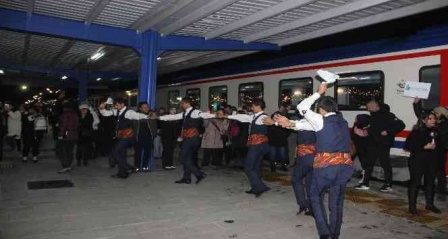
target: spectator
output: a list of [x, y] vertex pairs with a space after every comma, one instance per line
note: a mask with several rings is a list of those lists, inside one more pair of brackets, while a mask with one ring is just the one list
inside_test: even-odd
[[362, 178], [360, 182], [361, 184], [364, 180], [365, 170], [367, 161], [368, 135], [368, 128], [370, 119], [370, 115], [364, 114], [358, 114], [355, 119], [355, 121], [352, 129], [351, 136], [353, 142], [355, 146], [356, 152], [354, 156], [353, 155], [353, 160], [357, 155], [363, 169], [361, 174], [363, 178]]
[[[234, 164], [236, 166], [243, 167], [243, 163], [245, 158], [246, 158], [248, 149], [247, 145], [249, 133], [249, 128], [250, 124], [238, 121], [232, 121], [231, 119], [229, 129], [229, 134], [231, 138], [232, 155], [236, 156], [235, 157]], [[241, 110], [235, 113], [239, 114], [246, 114], [246, 112]]]
[[24, 143], [22, 155], [23, 157], [23, 162], [27, 162], [29, 152], [31, 150], [33, 157], [33, 162], [36, 163], [38, 162], [38, 158], [39, 152], [40, 142], [47, 131], [48, 127], [47, 125], [47, 121], [43, 115], [39, 112], [41, 111], [39, 107], [33, 107], [29, 109], [29, 113], [25, 114], [23, 128], [23, 143]]
[[[208, 166], [210, 162], [210, 158], [212, 158], [212, 165], [217, 166], [222, 166], [223, 153], [224, 143], [223, 137], [227, 137], [227, 130], [229, 125], [228, 120], [220, 119], [210, 119], [204, 120], [204, 124], [205, 131], [202, 137], [202, 143], [201, 147], [203, 148], [203, 159], [202, 166]], [[218, 114], [223, 114], [223, 110], [218, 110]]]
[[79, 118], [77, 112], [73, 109], [73, 105], [67, 102], [63, 104], [63, 111], [59, 118], [58, 125], [58, 137], [56, 143], [56, 151], [59, 158], [61, 162], [63, 168], [58, 173], [63, 173], [68, 172], [72, 169], [73, 165], [74, 153], [74, 148], [75, 144], [78, 139], [78, 134]]
[[22, 121], [22, 115], [15, 105], [11, 104], [5, 104], [5, 109], [7, 116], [7, 132], [6, 141], [9, 146], [10, 146], [11, 150], [17, 149], [20, 153], [21, 149], [21, 136], [22, 124], [21, 119]]
[[77, 163], [77, 167], [82, 165], [87, 166], [88, 164], [88, 160], [92, 157], [93, 149], [93, 124], [94, 120], [93, 116], [90, 112], [88, 104], [81, 104], [79, 107], [80, 113], [80, 117], [79, 132], [76, 155]]
[[[151, 157], [152, 159], [151, 152], [152, 154], [153, 137], [156, 133], [157, 128], [152, 129], [150, 125], [150, 119], [142, 119], [134, 121], [135, 137], [134, 150], [135, 148], [134, 159], [134, 167], [136, 172], [142, 171], [147, 173], [151, 168]], [[142, 114], [149, 115], [150, 111], [149, 106], [146, 102], [140, 102], [138, 108], [137, 112]]]
[[396, 134], [405, 128], [405, 124], [392, 113], [385, 109], [380, 107], [380, 105], [376, 100], [372, 100], [367, 103], [367, 108], [371, 115], [370, 120], [370, 124], [368, 128], [368, 145], [366, 153], [367, 156], [364, 171], [365, 169], [364, 181], [354, 188], [358, 190], [366, 190], [370, 189], [369, 185], [374, 166], [377, 159], [379, 159], [384, 172], [385, 182], [380, 189], [381, 192], [392, 192], [392, 168], [390, 160], [390, 149], [394, 142]]
[[424, 182], [426, 206], [426, 210], [436, 213], [442, 213], [439, 209], [434, 206], [434, 183], [438, 166], [437, 149], [440, 145], [440, 138], [436, 126], [436, 116], [433, 112], [428, 114], [423, 113], [418, 123], [414, 128], [408, 137], [405, 143], [404, 149], [411, 152], [409, 162], [410, 180], [408, 189], [409, 205], [409, 212], [414, 215], [418, 215], [419, 214], [416, 207], [418, 192], [423, 176], [424, 178]]
[[[162, 158], [163, 148], [162, 142], [161, 141], [160, 132], [159, 132], [155, 135], [154, 139], [153, 148], [154, 146], [153, 152], [153, 156], [155, 159], [159, 159]], [[165, 109], [163, 108], [159, 108], [159, 112], [158, 115], [161, 116], [166, 115]], [[155, 116], [157, 116], [156, 114]], [[157, 122], [156, 120], [155, 122]]]
[[[161, 132], [160, 132], [162, 144], [163, 148], [167, 149], [162, 152], [162, 167], [166, 170], [171, 170], [176, 168], [173, 163], [174, 149], [175, 149], [177, 140], [180, 135], [180, 121], [160, 121], [161, 128]], [[177, 113], [175, 108], [171, 108], [169, 112], [170, 115], [174, 115]]]
[[[276, 164], [280, 164], [282, 171], [287, 171], [288, 161], [288, 156], [287, 152], [288, 148], [288, 142], [287, 140], [291, 130], [279, 127], [271, 126], [268, 132], [268, 137], [270, 149], [270, 160], [271, 172], [275, 172], [276, 168]], [[287, 117], [287, 113], [286, 106], [282, 105], [279, 109], [280, 110], [276, 112], [270, 117], [273, 118], [279, 115]]]

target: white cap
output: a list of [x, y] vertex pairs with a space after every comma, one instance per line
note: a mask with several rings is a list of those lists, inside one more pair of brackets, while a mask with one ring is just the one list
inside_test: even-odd
[[110, 98], [107, 98], [106, 104], [108, 104], [112, 105], [113, 103], [113, 99], [109, 97]]
[[86, 104], [81, 104], [79, 107], [80, 110], [85, 109], [89, 109], [89, 106]]
[[340, 76], [334, 73], [320, 69], [320, 70], [317, 71], [317, 75], [323, 79], [326, 83], [333, 83], [340, 78]]

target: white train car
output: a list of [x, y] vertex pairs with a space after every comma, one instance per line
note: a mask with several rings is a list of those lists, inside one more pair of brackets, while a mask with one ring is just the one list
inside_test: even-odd
[[262, 97], [267, 103], [266, 113], [271, 113], [277, 110], [280, 104], [284, 102], [294, 105], [317, 89], [318, 81], [314, 78], [318, 69], [325, 69], [340, 74], [342, 78], [328, 90], [327, 95], [334, 96], [345, 119], [352, 125], [357, 114], [366, 113], [365, 104], [370, 98], [376, 98], [389, 105], [392, 112], [406, 123], [406, 130], [397, 135], [395, 146], [391, 151], [391, 155], [407, 155], [402, 149], [403, 141], [417, 120], [412, 107], [413, 98], [403, 97], [404, 83], [408, 81], [418, 81], [432, 83], [430, 98], [425, 101], [424, 107], [428, 108], [447, 103], [440, 100], [441, 90], [441, 59], [448, 49], [448, 45], [362, 57], [343, 59], [282, 68], [209, 78], [169, 85], [159, 85], [157, 91], [157, 107], [178, 107], [179, 101], [183, 96], [189, 96], [197, 101], [202, 110], [207, 110], [218, 104], [223, 103], [241, 107], [255, 97]]

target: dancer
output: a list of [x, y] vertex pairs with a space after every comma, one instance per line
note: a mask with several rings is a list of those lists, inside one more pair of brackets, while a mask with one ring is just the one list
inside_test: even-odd
[[264, 120], [267, 116], [263, 111], [265, 108], [265, 101], [258, 99], [253, 101], [251, 108], [254, 114], [252, 115], [245, 114], [227, 115], [218, 115], [217, 117], [240, 121], [241, 122], [250, 123], [248, 143], [248, 153], [244, 165], [244, 170], [251, 184], [251, 189], [245, 192], [249, 194], [254, 194], [257, 198], [270, 189], [270, 188], [265, 185], [262, 180], [260, 166], [261, 168], [261, 162], [264, 156], [269, 153], [269, 148], [267, 135], [268, 127], [264, 124]]
[[[181, 138], [178, 140], [182, 142], [180, 155], [182, 158], [184, 169], [184, 173], [182, 178], [174, 183], [181, 184], [191, 184], [191, 174], [194, 174], [196, 178], [196, 184], [202, 181], [207, 176], [197, 167], [195, 157], [199, 148], [201, 141], [198, 128], [200, 127], [201, 123], [201, 119], [215, 118], [215, 115], [207, 113], [202, 112], [192, 107], [192, 102], [190, 98], [184, 97], [181, 102], [181, 106], [184, 111], [183, 113], [168, 115], [159, 116], [159, 120], [164, 121], [170, 121], [183, 120]], [[168, 150], [175, 150], [173, 149], [165, 149]]]
[[[311, 204], [315, 218], [315, 222], [321, 239], [325, 239], [330, 238], [335, 239], [339, 238], [343, 214], [343, 207], [346, 184], [351, 177], [353, 172], [350, 150], [350, 135], [347, 121], [337, 114], [337, 105], [334, 99], [328, 96], [320, 97], [327, 91], [327, 83], [333, 83], [340, 76], [324, 71], [318, 71], [319, 76], [324, 79], [326, 83], [321, 83], [316, 93], [301, 102], [297, 107], [301, 115], [304, 115], [305, 120], [295, 121], [290, 121], [286, 118], [281, 116], [276, 119], [278, 124], [284, 127], [294, 127], [298, 130], [311, 130], [316, 132], [316, 154], [313, 164], [314, 169], [310, 187]], [[324, 193], [329, 188], [329, 197], [330, 221], [328, 222], [325, 208], [323, 203]], [[320, 98], [321, 98], [317, 105], [319, 113], [314, 112], [309, 108]]]

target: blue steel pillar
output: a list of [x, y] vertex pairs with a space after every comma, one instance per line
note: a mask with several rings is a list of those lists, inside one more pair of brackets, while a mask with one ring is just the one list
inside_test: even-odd
[[78, 84], [78, 94], [79, 102], [85, 102], [87, 99], [87, 93], [88, 75], [86, 74], [79, 74], [77, 78]]
[[155, 104], [156, 85], [157, 71], [158, 42], [159, 35], [156, 31], [150, 30], [143, 33], [142, 34], [141, 64], [140, 68], [139, 89], [138, 95], [139, 101], [143, 101], [149, 104], [150, 108], [154, 109], [156, 105]]

